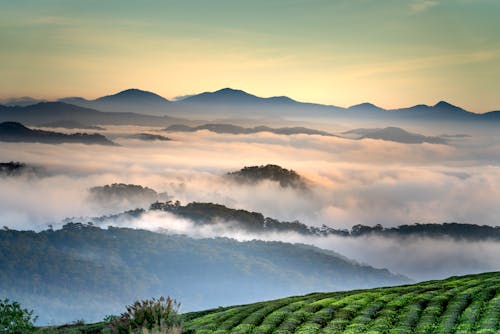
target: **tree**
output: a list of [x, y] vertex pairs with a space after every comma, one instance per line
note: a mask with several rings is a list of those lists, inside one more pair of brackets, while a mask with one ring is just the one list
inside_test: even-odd
[[127, 307], [127, 312], [123, 313], [120, 317], [115, 317], [111, 319], [110, 328], [112, 332], [118, 334], [141, 333], [177, 333], [181, 331], [180, 329], [181, 322], [178, 316], [178, 310], [180, 305], [177, 301], [170, 298], [161, 297], [158, 299], [153, 298], [149, 300], [137, 301], [132, 305]]
[[36, 321], [37, 317], [33, 316], [33, 312], [26, 309], [23, 309], [19, 303], [8, 299], [3, 299], [5, 300], [0, 300], [0, 333], [5, 334], [22, 334], [33, 333], [35, 328], [33, 324]]

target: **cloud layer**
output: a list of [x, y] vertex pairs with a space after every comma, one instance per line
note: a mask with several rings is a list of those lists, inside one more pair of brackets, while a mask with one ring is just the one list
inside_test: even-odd
[[[89, 201], [88, 191], [91, 187], [120, 182], [143, 185], [167, 194], [184, 203], [195, 201], [220, 203], [231, 207], [260, 212], [267, 216], [288, 221], [297, 219], [309, 225], [326, 225], [337, 228], [349, 228], [356, 224], [393, 226], [402, 224], [456, 222], [499, 225], [500, 172], [499, 161], [500, 146], [494, 134], [483, 134], [455, 141], [452, 145], [419, 144], [409, 145], [373, 140], [354, 141], [340, 138], [309, 135], [286, 136], [264, 133], [245, 135], [219, 135], [206, 131], [193, 133], [174, 133], [170, 142], [148, 142], [131, 139], [117, 138], [120, 147], [89, 146], [76, 144], [51, 145], [1, 143], [0, 156], [6, 161], [20, 161], [43, 167], [49, 175], [43, 177], [23, 176], [0, 179], [0, 225], [20, 229], [46, 229], [48, 224], [57, 224], [65, 217], [105, 215], [135, 208], [126, 203], [112, 207]], [[492, 254], [498, 254], [498, 244], [478, 243], [461, 244], [450, 240], [439, 241], [415, 240], [408, 242], [385, 239], [350, 239], [332, 238], [309, 240], [295, 236], [274, 236], [279, 240], [313, 243], [319, 246], [335, 250], [360, 261], [401, 272], [416, 278], [425, 278], [472, 270], [491, 270], [499, 267], [498, 261], [492, 259]], [[309, 193], [280, 186], [270, 181], [243, 185], [232, 182], [223, 177], [225, 173], [247, 166], [274, 163], [293, 169], [309, 180], [313, 185]], [[151, 130], [114, 126], [107, 131], [108, 136]], [[256, 236], [242, 236], [209, 230], [201, 232], [201, 236], [225, 235], [241, 239]], [[158, 219], [142, 220], [137, 227], [155, 229]], [[442, 269], [425, 263], [428, 258], [438, 259], [445, 264]], [[178, 226], [169, 225], [169, 229], [184, 233], [183, 223], [174, 220]], [[411, 268], [417, 264], [417, 272]], [[404, 262], [413, 255], [413, 260]]]

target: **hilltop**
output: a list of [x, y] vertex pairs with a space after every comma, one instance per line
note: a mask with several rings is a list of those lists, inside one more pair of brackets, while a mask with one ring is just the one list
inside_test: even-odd
[[280, 186], [286, 188], [286, 187], [306, 189], [307, 187], [306, 180], [300, 175], [294, 171], [272, 164], [268, 164], [266, 165], [245, 167], [238, 171], [228, 173], [227, 177], [232, 180], [241, 183], [255, 183], [266, 180], [278, 182]]

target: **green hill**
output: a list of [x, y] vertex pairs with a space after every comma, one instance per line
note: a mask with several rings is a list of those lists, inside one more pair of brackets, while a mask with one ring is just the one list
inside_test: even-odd
[[277, 333], [300, 333], [304, 334], [323, 333], [490, 333], [500, 333], [500, 272], [449, 278], [439, 281], [431, 281], [412, 285], [345, 292], [327, 293], [316, 293], [298, 297], [292, 297], [270, 301], [203, 312], [185, 314], [184, 328], [201, 334], [250, 333], [256, 334]]
[[[491, 334], [500, 332], [500, 272], [457, 277], [409, 285], [342, 292], [316, 293], [257, 303], [183, 314], [184, 333], [209, 334], [224, 334], [228, 333], [241, 334], [272, 334], [299, 333], [304, 334], [325, 333], [402, 333], [472, 333]], [[58, 329], [53, 328], [51, 333], [104, 333], [102, 324], [62, 327]]]
[[225, 238], [196, 239], [180, 235], [170, 235], [135, 229], [110, 227], [103, 229], [91, 225], [76, 223], [68, 223], [58, 230], [32, 231], [0, 230], [0, 297], [16, 300], [29, 309], [34, 309], [39, 318], [39, 324], [62, 323], [78, 318], [87, 321], [98, 321], [108, 314], [120, 313], [124, 306], [138, 300], [166, 294], [182, 302], [184, 310], [202, 310], [221, 305], [241, 304], [307, 293], [311, 291], [333, 291], [396, 285], [410, 283], [408, 278], [392, 273], [385, 269], [379, 269], [357, 263], [333, 252], [307, 245], [278, 242], [265, 242], [256, 240], [243, 242]]

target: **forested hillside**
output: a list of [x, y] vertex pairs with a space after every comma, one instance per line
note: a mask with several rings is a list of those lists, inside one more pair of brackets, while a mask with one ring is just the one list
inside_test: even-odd
[[76, 317], [91, 321], [101, 320], [106, 314], [119, 312], [125, 306], [135, 300], [168, 294], [182, 302], [184, 311], [248, 302], [316, 291], [327, 291], [408, 283], [408, 278], [391, 273], [386, 270], [358, 264], [333, 252], [306, 245], [261, 241], [239, 242], [228, 238], [196, 239], [180, 235], [170, 235], [126, 228], [114, 228], [102, 229], [94, 226], [77, 223], [69, 223], [59, 230], [48, 230], [40, 232], [8, 230], [0, 230], [0, 295], [19, 301], [26, 306], [36, 310], [41, 323], [74, 321]]

